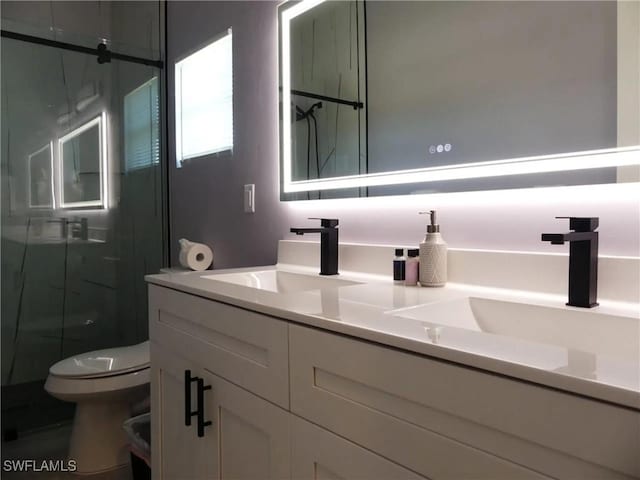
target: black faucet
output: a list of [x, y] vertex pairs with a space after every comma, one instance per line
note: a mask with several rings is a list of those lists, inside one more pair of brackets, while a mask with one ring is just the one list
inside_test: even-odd
[[303, 235], [307, 233], [321, 233], [321, 264], [320, 275], [338, 275], [338, 227], [338, 219], [309, 218], [321, 221], [321, 228], [291, 228], [290, 231], [298, 235]]
[[569, 288], [567, 305], [571, 306], [589, 308], [597, 306], [598, 237], [598, 232], [594, 231], [599, 227], [599, 217], [555, 217], [559, 218], [568, 218], [571, 232], [562, 234], [542, 234], [541, 241], [548, 241], [553, 245], [560, 245], [570, 241], [569, 274]]

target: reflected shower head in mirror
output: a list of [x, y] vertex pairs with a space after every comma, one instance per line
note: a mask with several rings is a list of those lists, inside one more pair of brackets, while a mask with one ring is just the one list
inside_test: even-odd
[[[311, 105], [306, 111], [298, 105], [291, 103], [295, 108], [295, 116], [296, 122], [307, 119], [307, 151], [306, 174], [307, 178], [310, 178], [311, 154], [311, 120], [313, 120], [314, 129], [315, 151], [316, 174], [316, 178], [320, 178], [321, 171], [322, 169], [319, 162], [318, 131], [317, 120], [314, 114], [314, 110], [322, 108], [322, 102], [317, 102]], [[307, 195], [309, 197], [308, 192]]]
[[295, 107], [296, 113], [296, 121], [300, 121], [309, 117], [309, 116], [314, 117], [314, 110], [322, 108], [322, 102], [317, 102], [312, 104], [310, 108], [306, 111], [299, 106], [292, 103]]

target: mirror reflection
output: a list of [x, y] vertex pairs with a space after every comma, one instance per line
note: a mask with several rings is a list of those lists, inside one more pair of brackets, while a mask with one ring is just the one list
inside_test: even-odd
[[473, 2], [367, 2], [367, 64], [369, 119], [369, 173], [386, 171], [390, 168], [405, 169], [590, 150], [616, 147], [616, 48], [616, 2]]
[[53, 208], [53, 198], [52, 167], [53, 161], [51, 144], [50, 143], [28, 156], [28, 182], [29, 208]]
[[364, 20], [363, 2], [325, 2], [302, 15], [293, 18], [291, 22], [291, 89], [292, 147], [294, 162], [292, 166], [292, 177], [296, 180], [303, 180], [366, 173], [366, 154], [365, 131], [366, 111], [360, 96], [365, 87], [360, 70], [364, 67], [364, 30], [359, 27]]
[[[592, 1], [588, 2], [562, 1], [354, 1], [346, 2], [305, 2], [282, 6], [281, 23], [288, 22], [290, 41], [283, 43], [283, 76], [290, 74], [290, 130], [284, 128], [283, 149], [290, 149], [291, 182], [439, 167], [452, 167], [472, 163], [615, 148], [640, 144], [640, 114], [638, 60], [640, 53], [640, 16], [631, 2]], [[391, 194], [430, 191], [467, 190], [535, 186], [618, 182], [618, 168], [597, 169], [529, 175], [524, 178], [488, 178], [426, 185], [370, 187], [365, 194]], [[333, 197], [363, 192], [333, 192]], [[287, 15], [287, 8], [298, 11]]]
[[61, 173], [61, 203], [63, 207], [76, 206], [97, 206], [102, 205], [102, 180], [103, 176], [102, 157], [102, 117], [98, 117], [60, 139]]

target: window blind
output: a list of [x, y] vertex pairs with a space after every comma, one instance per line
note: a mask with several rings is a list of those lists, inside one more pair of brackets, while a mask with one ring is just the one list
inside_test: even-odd
[[158, 78], [153, 78], [126, 95], [124, 101], [124, 126], [125, 158], [125, 170], [130, 171], [144, 168], [159, 164], [160, 160], [159, 114]]

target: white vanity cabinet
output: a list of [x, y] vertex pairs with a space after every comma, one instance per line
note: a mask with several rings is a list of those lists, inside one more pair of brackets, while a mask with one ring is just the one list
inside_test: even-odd
[[431, 479], [483, 478], [488, 479], [595, 478], [608, 480], [640, 477], [640, 415], [635, 411], [469, 368], [298, 325], [290, 325], [291, 411], [331, 431]]
[[291, 473], [292, 479], [335, 480], [343, 479], [356, 480], [419, 480], [424, 478], [374, 453], [311, 423], [296, 416], [292, 416], [291, 431], [291, 443], [292, 449], [291, 460], [292, 464]]
[[274, 402], [288, 404], [288, 343], [286, 322], [265, 317], [256, 322], [254, 313], [160, 287], [151, 286], [149, 303], [152, 377], [152, 477], [157, 480], [288, 479], [290, 475], [289, 412], [277, 406]]
[[[155, 480], [228, 479], [238, 480], [299, 479], [481, 479], [640, 479], [640, 415], [637, 411], [510, 378], [314, 328], [152, 284], [149, 293], [152, 382], [152, 449], [153, 475]], [[198, 437], [198, 422], [212, 422], [202, 428]]]
[[261, 479], [288, 479], [290, 466], [289, 422], [290, 414], [286, 411], [169, 352], [164, 348], [152, 343], [153, 367], [153, 436], [154, 440], [153, 465], [154, 478], [166, 480]]
[[[187, 422], [185, 409], [189, 414], [197, 408], [197, 384], [185, 382], [186, 375], [201, 376], [203, 372], [197, 365], [152, 342], [151, 346], [152, 420], [152, 468], [154, 479], [173, 480], [196, 480], [217, 478], [218, 466], [218, 459], [215, 448], [216, 437], [209, 430], [204, 437], [197, 437], [197, 418], [190, 416]], [[187, 384], [188, 393], [184, 390]]]
[[285, 409], [289, 407], [288, 342], [288, 326], [287, 322], [250, 311], [159, 286], [149, 285], [149, 332], [151, 341], [164, 346], [217, 375]]
[[258, 479], [290, 479], [290, 446], [289, 423], [290, 413], [220, 378], [205, 371], [203, 375], [205, 386], [210, 389], [205, 392], [205, 419], [212, 424], [204, 429], [204, 438], [210, 438], [212, 456], [218, 455], [217, 474], [207, 478], [214, 478], [223, 480]]

